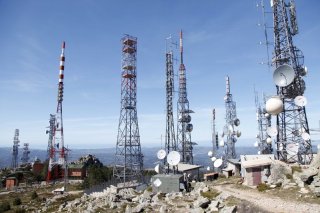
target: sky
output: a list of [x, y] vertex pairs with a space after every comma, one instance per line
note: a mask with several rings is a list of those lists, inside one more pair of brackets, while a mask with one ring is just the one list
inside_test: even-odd
[[[0, 81], [0, 147], [12, 147], [15, 128], [20, 129], [20, 144], [29, 143], [31, 148], [46, 148], [48, 141], [45, 128], [49, 125], [49, 113], [55, 113], [57, 104], [59, 61], [62, 40], [66, 42], [63, 112], [65, 145], [71, 149], [84, 148], [104, 148], [116, 146], [118, 124], [120, 112], [121, 60], [121, 39], [126, 33], [138, 38], [137, 69], [137, 110], [141, 142], [141, 146], [163, 146], [165, 130], [165, 39], [171, 34], [176, 41], [181, 28], [184, 34], [184, 62], [187, 74], [187, 89], [190, 108], [195, 112], [192, 116], [193, 129], [192, 140], [202, 146], [210, 145], [212, 130], [212, 109], [216, 107], [216, 131], [221, 132], [224, 124], [225, 110], [223, 98], [225, 94], [225, 75], [230, 76], [232, 98], [237, 104], [237, 114], [241, 122], [239, 129], [242, 133], [236, 146], [253, 146], [257, 132], [254, 97], [254, 87], [261, 96], [264, 91], [267, 95], [276, 95], [276, 89], [272, 79], [272, 69], [260, 63], [267, 61], [266, 46], [259, 43], [265, 41], [263, 28], [259, 27], [262, 19], [261, 8], [256, 8], [257, 0], [230, 1], [206, 0], [139, 0], [135, 1], [115, 0], [72, 0], [68, 1], [30, 0], [0, 0], [0, 26], [1, 30], [0, 43], [1, 76]], [[320, 2], [316, 0], [296, 0], [299, 34], [294, 37], [294, 43], [304, 54], [309, 73], [305, 78], [307, 88], [305, 94], [308, 101], [306, 108], [310, 128], [319, 128], [320, 112], [319, 90], [320, 66]], [[267, 14], [267, 26], [272, 27], [272, 16]], [[312, 138], [318, 140], [320, 135], [313, 133]], [[270, 12], [269, 1], [266, 1], [266, 9]], [[270, 30], [268, 35], [271, 42], [273, 36]], [[178, 60], [174, 72], [178, 72]], [[174, 101], [176, 106], [177, 92]]]

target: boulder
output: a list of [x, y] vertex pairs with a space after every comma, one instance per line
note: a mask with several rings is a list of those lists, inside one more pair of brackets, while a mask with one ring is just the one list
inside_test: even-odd
[[220, 213], [236, 213], [237, 211], [237, 206], [227, 206], [225, 207], [220, 210]]
[[196, 208], [197, 208], [199, 207], [204, 209], [207, 208], [210, 203], [210, 200], [207, 198], [200, 196], [199, 195], [198, 199], [193, 202], [193, 206]]

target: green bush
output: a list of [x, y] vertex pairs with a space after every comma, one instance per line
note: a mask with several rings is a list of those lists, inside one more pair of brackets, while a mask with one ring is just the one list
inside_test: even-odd
[[258, 191], [262, 192], [267, 190], [271, 188], [266, 184], [264, 183], [260, 183], [257, 187]]
[[13, 204], [14, 205], [20, 205], [22, 203], [20, 198], [18, 197], [14, 199]]
[[27, 211], [25, 209], [19, 208], [17, 209], [15, 209], [15, 213], [25, 213]]
[[293, 166], [291, 167], [292, 173], [293, 174], [294, 172], [298, 172], [301, 173], [302, 172], [302, 168], [299, 166]]
[[294, 179], [293, 178], [292, 174], [286, 174], [286, 176], [285, 174], [286, 178], [292, 180], [290, 179]]
[[11, 207], [9, 203], [9, 202], [6, 201], [0, 204], [0, 213], [7, 211], [11, 209]]
[[31, 195], [32, 200], [33, 199], [36, 199], [38, 197], [38, 193], [37, 195], [36, 191], [33, 191]]

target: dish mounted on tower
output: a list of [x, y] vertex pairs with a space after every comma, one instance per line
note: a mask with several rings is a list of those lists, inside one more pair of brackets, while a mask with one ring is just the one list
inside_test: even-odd
[[179, 79], [179, 88], [178, 95], [179, 93], [178, 102], [178, 113], [177, 134], [178, 150], [181, 155], [181, 162], [189, 164], [193, 164], [193, 145], [197, 144], [191, 141], [191, 133], [193, 129], [193, 125], [191, 123], [191, 113], [195, 113], [189, 109], [189, 102], [187, 96], [186, 71], [185, 66], [183, 62], [183, 43], [182, 30], [180, 33], [180, 56]]
[[277, 116], [277, 136], [276, 140], [277, 156], [278, 159], [286, 162], [297, 162], [303, 164], [309, 164], [312, 160], [312, 149], [310, 137], [301, 134], [306, 133], [310, 136], [307, 117], [305, 108], [306, 100], [303, 95], [306, 88], [305, 82], [302, 77], [307, 74], [307, 68], [303, 65], [304, 57], [302, 53], [293, 43], [293, 37], [298, 34], [298, 29], [295, 6], [294, 0], [271, 0], [271, 6], [273, 15], [274, 31], [274, 52], [272, 61], [272, 65], [274, 69], [273, 78], [276, 85], [277, 92], [277, 96], [268, 100], [266, 104], [266, 109], [268, 113]]
[[236, 156], [235, 144], [237, 140], [237, 138], [241, 136], [241, 131], [237, 130], [234, 129], [240, 125], [240, 121], [237, 117], [236, 110], [236, 104], [233, 100], [232, 98], [232, 94], [230, 92], [230, 81], [228, 75], [226, 78], [226, 94], [224, 98], [226, 111], [225, 124], [224, 128], [223, 129], [223, 137], [226, 137], [226, 141], [222, 138], [219, 145], [223, 147], [225, 147], [223, 159], [225, 160], [230, 159], [234, 159], [238, 156]]
[[[64, 144], [63, 118], [62, 109], [63, 96], [64, 86], [64, 74], [65, 52], [65, 42], [63, 42], [61, 52], [60, 58], [59, 75], [58, 92], [57, 99], [57, 107], [55, 116], [50, 116], [50, 126], [54, 121], [54, 127], [51, 126], [49, 131], [53, 131], [53, 136], [51, 139], [49, 134], [49, 140], [50, 146], [48, 143], [49, 155], [49, 161], [47, 178], [47, 182], [59, 177], [63, 176], [64, 180], [64, 189], [66, 192], [67, 186], [67, 181], [68, 175], [64, 175], [68, 173], [67, 168], [67, 157], [70, 150], [65, 147]], [[53, 168], [58, 166], [58, 170], [60, 174], [54, 174]], [[55, 156], [58, 151], [59, 157], [57, 162]], [[64, 172], [61, 170], [64, 169]]]

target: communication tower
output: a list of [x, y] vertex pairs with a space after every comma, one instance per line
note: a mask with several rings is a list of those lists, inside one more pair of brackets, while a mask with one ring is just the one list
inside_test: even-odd
[[23, 164], [29, 163], [28, 162], [30, 158], [29, 157], [30, 152], [29, 149], [29, 143], [24, 143], [24, 145], [21, 161], [22, 161], [22, 165]]
[[136, 79], [137, 75], [136, 71], [137, 51], [137, 38], [126, 34], [122, 39], [122, 66], [121, 99], [121, 106], [117, 140], [115, 158], [115, 164], [113, 170], [113, 176], [119, 180], [117, 181], [122, 182], [124, 187], [132, 185], [134, 181], [140, 181], [142, 177], [143, 161], [143, 155], [141, 151], [139, 129], [138, 124], [137, 109], [136, 105], [137, 101], [137, 83]]
[[[52, 175], [52, 170], [54, 166], [59, 166], [64, 169], [63, 178], [64, 176], [64, 186], [66, 191], [66, 186], [68, 174], [67, 169], [67, 157], [69, 149], [67, 149], [64, 145], [63, 117], [62, 110], [63, 94], [64, 84], [63, 82], [64, 78], [65, 46], [65, 42], [63, 42], [62, 45], [62, 51], [60, 57], [59, 83], [58, 84], [57, 106], [56, 113], [54, 121], [55, 121], [54, 125], [53, 138], [50, 149], [50, 154], [48, 170], [47, 181], [48, 181], [52, 180], [53, 176]], [[57, 151], [59, 153], [59, 157], [57, 163], [55, 160], [55, 155]], [[53, 116], [50, 116], [51, 121], [52, 123], [53, 119]]]
[[179, 75], [178, 108], [177, 136], [178, 148], [182, 158], [180, 162], [191, 164], [193, 164], [193, 145], [196, 145], [196, 143], [191, 142], [191, 133], [193, 129], [193, 125], [191, 123], [191, 118], [190, 114], [195, 112], [189, 109], [189, 102], [187, 97], [186, 76], [186, 71], [185, 66], [183, 62], [183, 42], [182, 31], [180, 31], [180, 60]]
[[235, 127], [240, 125], [240, 121], [237, 117], [236, 110], [236, 102], [234, 102], [232, 98], [232, 94], [230, 92], [230, 81], [228, 75], [226, 78], [226, 94], [224, 98], [226, 111], [226, 115], [225, 119], [226, 123], [223, 130], [223, 136], [226, 136], [226, 143], [222, 138], [221, 146], [225, 146], [224, 160], [230, 159], [234, 159], [238, 156], [236, 156], [235, 144], [237, 140], [237, 137], [240, 137], [241, 133], [239, 130], [235, 131]]
[[[272, 154], [273, 151], [272, 146], [272, 138], [267, 134], [267, 130], [271, 127], [271, 116], [270, 114], [266, 112], [265, 108], [262, 108], [259, 99], [257, 92], [255, 92], [255, 97], [256, 113], [258, 125], [258, 133], [256, 138], [257, 140], [253, 146], [258, 147], [258, 154]], [[266, 98], [264, 94], [264, 105], [266, 102]]]
[[[47, 126], [48, 130], [46, 130], [46, 134], [49, 134], [48, 144], [47, 151], [47, 159], [50, 159], [51, 153], [51, 148], [53, 143], [53, 139], [55, 128], [55, 116], [54, 114], [50, 114], [49, 126], [48, 127]], [[53, 161], [55, 161], [55, 157], [53, 157]]]
[[312, 149], [308, 122], [305, 107], [306, 103], [306, 99], [303, 95], [306, 88], [305, 82], [302, 77], [307, 74], [307, 70], [304, 64], [304, 57], [302, 51], [297, 48], [293, 43], [293, 37], [299, 33], [297, 22], [295, 4], [295, 0], [271, 0], [271, 6], [273, 14], [274, 32], [274, 49], [272, 61], [272, 66], [275, 70], [273, 76], [277, 91], [277, 95], [283, 103], [278, 106], [282, 109], [279, 113], [275, 113], [277, 116], [277, 124], [278, 132], [276, 140], [276, 148], [278, 160], [279, 159], [286, 162], [298, 162], [302, 164], [309, 164], [312, 159]]
[[[176, 139], [175, 134], [174, 126], [173, 109], [174, 86], [174, 77], [173, 56], [173, 52], [171, 46], [172, 40], [171, 42], [171, 37], [166, 41], [169, 42], [169, 46], [167, 42], [166, 54], [166, 126], [165, 145], [165, 149], [166, 153], [170, 153], [172, 151], [176, 151], [177, 149]], [[164, 159], [165, 164], [167, 163], [166, 159]], [[169, 170], [169, 164], [166, 165], [168, 166], [167, 170]]]
[[219, 148], [218, 139], [218, 133], [216, 131], [216, 127], [215, 123], [216, 117], [215, 109], [213, 109], [212, 112], [212, 150], [213, 152]]
[[14, 139], [13, 142], [12, 157], [11, 168], [15, 170], [18, 166], [18, 147], [20, 146], [19, 143], [20, 143], [19, 136], [19, 129], [15, 129]]

